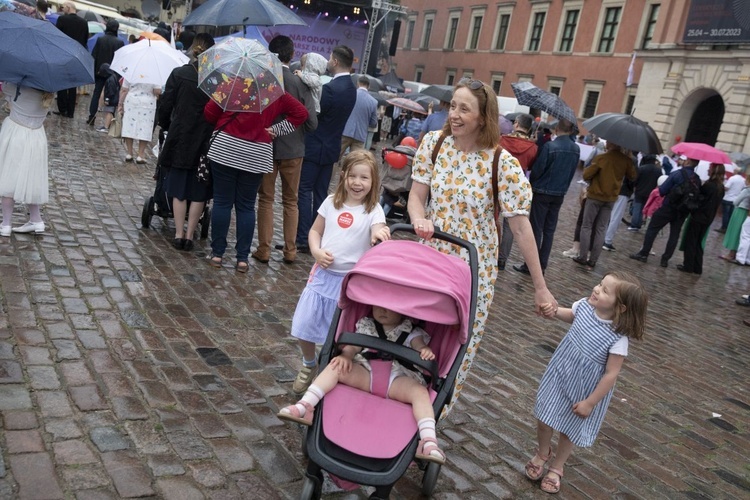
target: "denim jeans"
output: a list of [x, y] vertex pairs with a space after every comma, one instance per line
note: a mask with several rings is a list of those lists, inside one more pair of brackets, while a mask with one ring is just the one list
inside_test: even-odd
[[734, 207], [734, 202], [722, 200], [721, 204], [722, 208], [722, 222], [721, 229], [726, 230], [728, 226]]
[[551, 251], [554, 235], [558, 221], [559, 213], [561, 207], [564, 200], [564, 196], [560, 196], [538, 193], [534, 193], [533, 199], [530, 212], [530, 221], [538, 249], [540, 262], [542, 270], [546, 269]]
[[[107, 79], [96, 75], [95, 80], [95, 86], [91, 97], [89, 109], [89, 118], [94, 116], [97, 114], [99, 103], [100, 97]], [[95, 69], [98, 70], [98, 68]]]
[[632, 206], [632, 213], [631, 222], [629, 227], [636, 228], [641, 228], [643, 219], [643, 208], [645, 203], [634, 200]]
[[308, 234], [317, 215], [317, 211], [322, 203], [328, 195], [328, 188], [332, 177], [333, 164], [321, 165], [306, 159], [303, 161], [298, 193], [299, 222], [297, 228], [296, 243], [298, 247], [308, 245]]
[[258, 190], [263, 178], [263, 174], [252, 173], [230, 167], [211, 161], [211, 171], [213, 179], [213, 190], [214, 200], [211, 215], [211, 245], [213, 255], [220, 257], [224, 255], [227, 245], [227, 236], [231, 219], [231, 213], [233, 206], [236, 213], [236, 230], [237, 242], [235, 247], [237, 261], [247, 262], [255, 225], [255, 204]]

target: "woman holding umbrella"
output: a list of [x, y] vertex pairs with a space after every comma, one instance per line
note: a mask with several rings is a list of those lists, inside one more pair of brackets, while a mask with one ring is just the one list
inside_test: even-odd
[[212, 233], [210, 265], [220, 268], [226, 248], [232, 208], [236, 210], [236, 271], [246, 273], [249, 267], [248, 260], [255, 224], [255, 205], [257, 194], [263, 175], [273, 170], [273, 138], [290, 133], [307, 120], [308, 112], [304, 105], [284, 91], [281, 61], [256, 41], [237, 38], [229, 38], [202, 54], [199, 60], [199, 87], [211, 97], [204, 110], [206, 119], [216, 127], [208, 152], [213, 180], [214, 203], [211, 220]]
[[[10, 107], [10, 116], [4, 120], [0, 129], [0, 197], [2, 197], [2, 223], [0, 227], [0, 236], [9, 237], [11, 232], [24, 233], [43, 233], [45, 228], [40, 211], [40, 205], [48, 202], [48, 150], [46, 133], [43, 124], [54, 98], [54, 94], [5, 82], [1, 88]], [[30, 220], [22, 226], [12, 228], [11, 221], [15, 201], [26, 203], [30, 214]]]
[[[190, 63], [173, 70], [167, 81], [159, 106], [159, 125], [168, 133], [158, 160], [160, 166], [169, 169], [166, 186], [166, 195], [172, 199], [172, 207], [175, 223], [175, 235], [173, 246], [178, 249], [188, 251], [193, 249], [193, 237], [206, 201], [211, 197], [211, 185], [207, 182], [200, 182], [197, 173], [200, 155], [205, 152], [213, 126], [204, 119], [203, 111], [209, 97], [198, 88], [198, 56], [215, 44], [210, 34], [199, 33], [195, 37], [189, 53], [194, 57]], [[190, 202], [187, 229], [184, 228], [185, 217], [188, 210], [188, 202]]]

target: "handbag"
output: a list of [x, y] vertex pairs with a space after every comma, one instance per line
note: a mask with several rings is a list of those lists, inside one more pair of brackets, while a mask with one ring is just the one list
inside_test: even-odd
[[208, 153], [217, 135], [237, 117], [237, 112], [228, 121], [213, 133], [206, 149], [205, 152], [200, 155], [198, 161], [198, 165], [196, 175], [199, 182], [205, 183], [210, 181], [210, 173]]
[[110, 124], [108, 131], [108, 136], [115, 138], [122, 138], [122, 116], [120, 112], [116, 112], [114, 117]]

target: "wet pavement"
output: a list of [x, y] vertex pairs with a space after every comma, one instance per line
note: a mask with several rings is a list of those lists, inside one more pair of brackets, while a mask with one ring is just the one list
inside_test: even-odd
[[[48, 229], [43, 236], [19, 235], [0, 239], [0, 407], [1, 418], [0, 497], [93, 499], [149, 497], [170, 499], [296, 498], [301, 490], [305, 460], [300, 449], [300, 429], [275, 419], [278, 408], [293, 401], [290, 384], [301, 361], [288, 331], [296, 302], [313, 260], [304, 254], [294, 265], [283, 264], [281, 251], [267, 265], [251, 260], [248, 275], [234, 273], [231, 248], [221, 270], [205, 263], [208, 243], [201, 240], [192, 254], [173, 250], [171, 222], [155, 217], [150, 229], [141, 229], [141, 208], [154, 189], [152, 156], [148, 165], [125, 164], [121, 143], [84, 125], [85, 97], [74, 120], [50, 116], [47, 122], [50, 158], [50, 202], [43, 210]], [[560, 254], [572, 241], [578, 186], [574, 183], [564, 205], [547, 277], [551, 290], [564, 306], [588, 294], [607, 269], [627, 269], [641, 277], [651, 295], [646, 339], [632, 345], [599, 439], [593, 448], [576, 450], [566, 469], [560, 498], [747, 498], [750, 494], [750, 395], [748, 391], [750, 328], [742, 324], [750, 312], [733, 301], [750, 290], [750, 269], [719, 260], [720, 234], [710, 232], [703, 277], [678, 273], [679, 253], [664, 270], [654, 255], [646, 265], [626, 258], [638, 248], [643, 235], [620, 230], [614, 242], [617, 252], [604, 252], [595, 270], [588, 272]], [[530, 280], [510, 267], [519, 260], [515, 249], [507, 271], [501, 273], [484, 343], [458, 405], [438, 429], [448, 458], [437, 483], [434, 498], [548, 498], [523, 475], [523, 465], [535, 449], [533, 406], [537, 382], [567, 325], [534, 316]], [[414, 467], [396, 484], [392, 499], [419, 498], [421, 475]], [[367, 489], [343, 493], [328, 486], [326, 498], [366, 498]], [[23, 207], [17, 204], [15, 222], [24, 222]], [[654, 249], [660, 252], [667, 238], [659, 237]]]

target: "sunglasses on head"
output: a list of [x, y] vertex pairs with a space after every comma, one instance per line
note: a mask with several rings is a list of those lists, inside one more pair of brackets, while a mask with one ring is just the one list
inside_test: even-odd
[[484, 87], [484, 83], [480, 80], [465, 78], [461, 80], [460, 79], [459, 84], [464, 85], [472, 90], [479, 90], [479, 89]]

